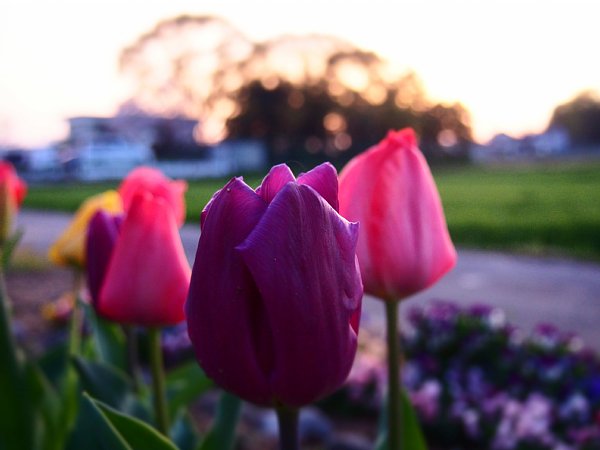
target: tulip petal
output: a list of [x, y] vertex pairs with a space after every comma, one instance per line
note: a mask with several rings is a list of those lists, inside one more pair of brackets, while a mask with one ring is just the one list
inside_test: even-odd
[[340, 208], [343, 215], [351, 220], [360, 220], [362, 229], [357, 250], [366, 291], [381, 298], [390, 299], [401, 299], [430, 286], [454, 266], [456, 254], [448, 233], [441, 203], [432, 175], [423, 156], [417, 147], [414, 131], [407, 129], [396, 132], [390, 132], [385, 140], [353, 160], [342, 172], [340, 179]]
[[0, 161], [0, 241], [7, 239], [12, 231], [14, 219], [17, 212], [25, 197], [27, 190], [27, 186], [25, 182], [19, 178], [12, 164], [6, 161]]
[[338, 189], [338, 181], [337, 172], [334, 166], [330, 163], [326, 162], [314, 168], [308, 172], [300, 175], [297, 180], [298, 184], [305, 184], [315, 189], [335, 210], [339, 212]]
[[266, 376], [270, 369], [272, 357], [270, 330], [258, 291], [243, 261], [234, 248], [245, 239], [261, 218], [267, 206], [264, 200], [239, 178], [233, 178], [211, 201], [210, 210], [205, 219], [197, 250], [186, 308], [188, 331], [200, 364], [209, 376], [213, 378], [224, 388], [245, 399], [264, 405], [270, 404], [271, 395]]
[[[372, 214], [376, 217], [387, 216], [386, 220], [370, 222], [370, 233], [373, 237], [370, 243], [375, 270], [383, 275], [382, 279], [385, 289], [389, 292], [395, 292], [398, 298], [409, 296], [433, 284], [455, 265], [456, 253], [448, 233], [441, 202], [432, 176], [421, 152], [414, 146], [402, 151], [395, 151], [386, 163], [376, 183], [375, 191], [383, 194], [375, 197], [372, 206]], [[394, 203], [400, 207], [390, 208]]]
[[360, 264], [360, 268], [365, 289], [368, 293], [382, 297], [384, 290], [374, 269], [370, 249], [370, 241], [372, 237], [367, 231], [371, 228], [370, 223], [380, 219], [372, 216], [370, 201], [376, 194], [374, 190], [379, 168], [385, 158], [385, 154], [378, 153], [373, 154], [370, 149], [354, 158], [345, 166], [340, 175], [339, 182], [339, 192], [340, 214], [349, 220], [358, 221], [361, 226], [357, 247], [357, 254]]
[[211, 198], [207, 203], [203, 209], [201, 213], [200, 220], [200, 229], [202, 230], [204, 226], [205, 221], [211, 206], [216, 196], [217, 197], [221, 191], [219, 189]]
[[258, 224], [242, 245], [238, 249], [251, 273], [263, 299], [273, 333], [274, 359], [270, 382], [277, 401], [290, 406], [304, 405], [333, 392], [345, 379], [353, 362], [357, 342], [355, 313], [361, 307], [362, 285], [355, 260], [355, 249], [358, 236], [358, 225], [346, 221], [311, 187], [289, 182], [274, 199]]
[[162, 198], [172, 207], [178, 226], [181, 226], [185, 220], [185, 202], [184, 195], [187, 189], [187, 182], [183, 180], [171, 180], [158, 170], [150, 167], [146, 167], [142, 166], [135, 169], [128, 174], [119, 187], [118, 191], [122, 198], [125, 211], [128, 211], [135, 196], [142, 192], [149, 192], [154, 196]]
[[289, 167], [285, 164], [280, 164], [273, 167], [265, 177], [260, 186], [256, 189], [256, 193], [260, 195], [267, 203], [270, 203], [280, 190], [289, 182], [295, 181], [295, 177]]
[[86, 266], [88, 287], [93, 305], [96, 306], [99, 298], [100, 291], [113, 251], [116, 242], [119, 235], [123, 219], [123, 215], [112, 215], [100, 209], [92, 218], [89, 223], [86, 241], [86, 250], [87, 262]]
[[99, 297], [98, 310], [101, 315], [118, 322], [147, 326], [162, 326], [179, 324], [184, 318], [183, 307], [187, 294], [189, 284], [190, 270], [183, 248], [173, 212], [165, 200], [155, 197], [148, 193], [135, 195], [123, 224], [113, 252]]
[[[219, 189], [213, 194], [211, 198], [204, 207], [201, 213], [200, 220], [200, 227], [202, 231], [204, 224], [204, 223], [214, 200], [218, 197], [222, 190], [223, 189]], [[243, 181], [243, 177], [235, 177], [241, 181]]]
[[67, 228], [50, 247], [48, 255], [50, 260], [56, 264], [74, 266], [79, 268], [84, 267], [86, 262], [85, 245], [88, 225], [93, 215], [99, 210], [104, 210], [111, 213], [120, 213], [122, 210], [122, 202], [119, 194], [115, 191], [110, 190], [90, 197], [83, 202], [74, 215], [73, 219]]

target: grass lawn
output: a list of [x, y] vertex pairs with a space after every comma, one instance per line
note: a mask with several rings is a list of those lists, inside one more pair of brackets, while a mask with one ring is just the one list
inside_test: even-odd
[[584, 164], [556, 165], [486, 169], [473, 167], [456, 170], [440, 170], [434, 174], [441, 194], [452, 238], [458, 245], [480, 248], [509, 250], [534, 254], [566, 254], [587, 259], [600, 260], [600, 162]]
[[[478, 248], [508, 250], [532, 254], [553, 254], [600, 260], [600, 162], [561, 165], [545, 165], [492, 168], [470, 167], [456, 167], [435, 169], [434, 174], [443, 202], [452, 238], [457, 245]], [[41, 186], [31, 186], [24, 207], [43, 209], [74, 211], [85, 197], [117, 186], [116, 182], [86, 185], [72, 184]], [[226, 180], [191, 181], [186, 197], [188, 208], [187, 218], [189, 222], [197, 222], [202, 208], [216, 190], [222, 187]], [[250, 185], [255, 186], [260, 183], [261, 176], [245, 177]]]

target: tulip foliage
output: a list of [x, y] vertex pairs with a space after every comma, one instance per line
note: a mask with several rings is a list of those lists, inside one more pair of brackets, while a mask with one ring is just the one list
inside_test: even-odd
[[[134, 170], [115, 191], [104, 192], [84, 202], [68, 228], [49, 250], [50, 260], [85, 275], [85, 288], [75, 284], [70, 330], [66, 345], [37, 359], [23, 360], [11, 335], [6, 295], [0, 282], [3, 312], [0, 323], [0, 362], [9, 369], [0, 371], [0, 450], [81, 448], [226, 450], [232, 448], [242, 400], [278, 411], [282, 450], [298, 449], [297, 421], [299, 409], [333, 393], [344, 384], [353, 364], [357, 348], [363, 290], [387, 299], [403, 298], [433, 283], [454, 264], [455, 254], [445, 226], [439, 198], [411, 132], [401, 130], [355, 160], [343, 171], [339, 188], [336, 169], [328, 162], [296, 177], [287, 165], [274, 166], [255, 190], [239, 178], [233, 178], [208, 201], [200, 217], [201, 232], [192, 270], [185, 256], [179, 232], [185, 217], [185, 181], [171, 180], [155, 169], [144, 167]], [[164, 375], [162, 332], [173, 327], [186, 327], [196, 360], [186, 361]], [[195, 427], [187, 406], [208, 390], [222, 389], [213, 427], [202, 436]], [[4, 195], [2, 230], [9, 229], [26, 188], [9, 169], [0, 166], [0, 190]], [[404, 445], [416, 450], [425, 448], [409, 401], [402, 398]], [[387, 446], [385, 426], [376, 445]]]

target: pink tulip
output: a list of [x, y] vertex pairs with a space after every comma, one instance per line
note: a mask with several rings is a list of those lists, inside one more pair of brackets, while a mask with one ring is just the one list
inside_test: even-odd
[[384, 140], [353, 159], [340, 173], [340, 213], [349, 220], [358, 221], [361, 225], [357, 250], [365, 291], [380, 298], [388, 300], [401, 299], [429, 287], [455, 266], [456, 253], [449, 235], [438, 191], [425, 159], [417, 146], [415, 135], [411, 128], [395, 132], [391, 131]]
[[177, 225], [180, 226], [185, 222], [185, 200], [184, 195], [187, 189], [187, 182], [183, 180], [171, 180], [156, 169], [148, 167], [139, 167], [130, 172], [121, 184], [118, 190], [122, 198], [125, 211], [128, 211], [136, 194], [143, 192], [149, 192], [154, 196], [164, 199], [170, 206], [173, 210]]
[[202, 228], [186, 308], [189, 334], [199, 362], [209, 376], [224, 388], [247, 400], [262, 405], [299, 407], [331, 393], [345, 381], [356, 352], [362, 288], [355, 252], [358, 230], [357, 224], [349, 223], [337, 213], [337, 178], [335, 170], [330, 164], [324, 164], [296, 178], [286, 165], [275, 166], [255, 191], [238, 178], [234, 178], [212, 198], [201, 216]]
[[[108, 319], [122, 323], [146, 326], [165, 326], [177, 324], [184, 320], [184, 305], [187, 294], [191, 271], [185, 255], [172, 210], [164, 199], [153, 196], [147, 192], [133, 197], [130, 208], [120, 228], [117, 220], [112, 220], [101, 215], [96, 215], [91, 225], [88, 241], [88, 278], [93, 281], [92, 294], [97, 297], [95, 304], [98, 313]], [[99, 247], [114, 245], [112, 252], [108, 257]]]
[[0, 161], [0, 243], [7, 239], [11, 233], [15, 216], [19, 208], [23, 201], [27, 191], [27, 185], [17, 174], [10, 162]]

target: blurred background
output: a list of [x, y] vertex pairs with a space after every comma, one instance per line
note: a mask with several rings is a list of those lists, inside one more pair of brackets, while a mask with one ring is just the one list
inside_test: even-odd
[[[542, 5], [534, 1], [408, 1], [398, 5], [385, 1], [201, 1], [57, 1], [53, 2], [4, 0], [0, 5], [0, 155], [11, 161], [33, 186], [25, 206], [73, 210], [87, 194], [112, 185], [139, 164], [154, 165], [171, 177], [205, 180], [190, 186], [188, 219], [195, 222], [208, 194], [233, 174], [254, 174], [256, 184], [271, 164], [286, 162], [298, 173], [326, 160], [340, 168], [352, 157], [382, 139], [389, 129], [415, 127], [422, 151], [431, 164], [443, 199], [453, 240], [463, 246], [600, 260], [600, 208], [597, 196], [600, 180], [600, 60], [594, 56], [600, 32], [595, 22], [600, 7], [590, 1], [555, 1]], [[87, 188], [73, 189], [66, 183], [94, 183]]]
[[0, 146], [15, 159], [27, 159], [31, 168], [42, 165], [43, 156], [17, 155], [16, 150], [57, 150], [59, 159], [85, 159], [83, 148], [103, 143], [115, 147], [117, 140], [139, 158], [173, 159], [202, 157], [202, 147], [230, 141], [256, 141], [266, 154], [265, 163], [294, 160], [312, 162], [326, 159], [341, 163], [380, 139], [388, 129], [413, 126], [420, 135], [422, 149], [431, 162], [509, 160], [591, 153], [600, 141], [600, 63], [594, 56], [599, 32], [595, 22], [599, 7], [590, 1], [518, 2], [487, 0], [482, 2], [422, 0], [395, 4], [385, 1], [216, 1], [57, 1], [53, 2], [4, 0], [0, 6], [0, 60], [3, 68], [0, 86]]
[[[63, 300], [72, 274], [49, 264], [45, 251], [70, 221], [70, 216], [87, 196], [115, 187], [132, 168], [142, 164], [159, 168], [170, 177], [188, 179], [187, 222], [181, 233], [189, 260], [194, 258], [200, 210], [228, 177], [241, 174], [255, 187], [272, 164], [287, 162], [296, 174], [328, 160], [339, 169], [351, 158], [381, 140], [389, 130], [413, 126], [440, 191], [452, 239], [460, 249], [457, 268], [437, 285], [402, 304], [409, 359], [407, 381], [427, 434], [441, 448], [483, 449], [526, 428], [523, 440], [492, 448], [596, 449], [600, 447], [600, 328], [600, 64], [598, 56], [600, 4], [594, 1], [430, 0], [394, 2], [389, 0], [254, 0], [141, 1], [136, 0], [0, 0], [0, 157], [11, 161], [30, 186], [19, 220], [26, 232], [7, 281], [14, 304], [18, 338], [35, 353], [62, 339], [70, 302]], [[366, 436], [372, 436], [382, 388], [382, 305], [365, 299], [361, 350], [348, 386], [326, 409], [338, 412], [336, 427], [352, 433], [361, 428], [355, 417], [366, 419]], [[507, 399], [518, 405], [527, 425], [503, 426]], [[574, 443], [571, 448], [547, 444], [550, 429], [555, 442]], [[547, 442], [535, 447], [528, 431]], [[328, 421], [319, 415], [314, 423], [319, 430]], [[189, 347], [184, 329], [177, 336]], [[532, 333], [528, 338], [510, 324]]]

